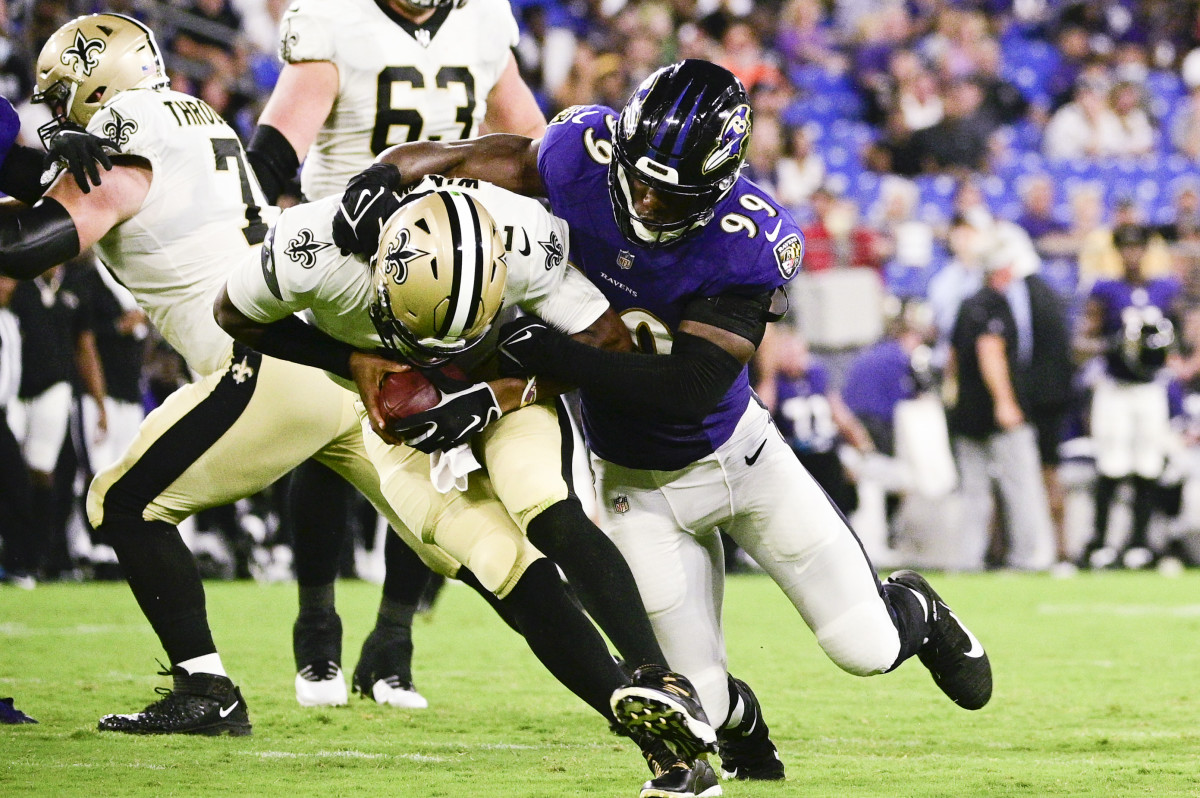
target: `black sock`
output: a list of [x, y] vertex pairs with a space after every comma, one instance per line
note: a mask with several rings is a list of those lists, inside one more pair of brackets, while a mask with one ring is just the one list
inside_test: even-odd
[[928, 636], [929, 628], [928, 612], [933, 608], [927, 608], [912, 590], [901, 584], [887, 582], [882, 585], [881, 594], [892, 620], [898, 631], [900, 642], [900, 652], [895, 661], [888, 670], [893, 670], [906, 660], [916, 654]]
[[646, 664], [666, 665], [666, 659], [656, 638], [631, 570], [615, 545], [587, 516], [576, 499], [567, 499], [556, 504], [541, 513], [528, 524], [528, 540], [560, 567], [583, 606], [613, 643], [631, 670]]
[[479, 594], [511, 629], [518, 634], [523, 634], [511, 613], [501, 600], [481, 584], [476, 576], [465, 566], [461, 566], [455, 578]]
[[205, 597], [199, 572], [193, 557], [176, 528], [164, 522], [110, 517], [99, 528], [114, 549], [135, 598], [159, 638], [171, 664], [216, 652], [206, 614]]
[[1141, 547], [1149, 548], [1147, 532], [1150, 520], [1154, 510], [1157, 496], [1157, 481], [1138, 476], [1133, 479], [1134, 489], [1131, 534], [1125, 548]]
[[625, 675], [612, 658], [600, 634], [566, 596], [555, 564], [547, 559], [539, 559], [528, 568], [514, 588], [501, 602], [511, 613], [533, 652], [543, 664], [564, 686], [591, 706], [610, 722], [614, 720], [609, 704], [612, 692], [626, 683]]
[[[307, 460], [292, 472], [287, 498], [293, 530], [293, 562], [299, 588], [332, 586], [336, 579], [348, 523], [348, 506], [350, 487], [338, 474], [315, 460]], [[326, 609], [334, 609], [331, 601]], [[306, 607], [302, 596], [302, 608]]]
[[389, 530], [385, 543], [384, 554], [386, 569], [380, 606], [376, 627], [392, 627], [410, 629], [421, 595], [434, 575], [413, 550], [397, 535]]
[[1120, 481], [1115, 478], [1099, 475], [1096, 479], [1094, 501], [1095, 511], [1094, 532], [1092, 538], [1085, 547], [1085, 553], [1102, 548], [1106, 542], [1110, 510], [1112, 502]]

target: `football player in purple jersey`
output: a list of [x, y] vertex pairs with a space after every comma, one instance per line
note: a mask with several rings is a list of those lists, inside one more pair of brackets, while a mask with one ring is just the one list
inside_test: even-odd
[[[390, 188], [432, 172], [485, 179], [515, 191], [548, 197], [553, 213], [568, 221], [572, 231], [570, 260], [599, 286], [631, 330], [639, 352], [612, 352], [576, 344], [530, 316], [511, 322], [500, 331], [503, 371], [552, 377], [580, 386], [585, 430], [593, 456], [602, 526], [628, 559], [670, 665], [691, 679], [719, 733], [723, 771], [736, 778], [782, 779], [784, 771], [752, 690], [728, 673], [721, 620], [724, 580], [721, 529], [757, 561], [788, 596], [830, 658], [847, 672], [864, 676], [890, 671], [916, 653], [949, 698], [966, 709], [980, 709], [990, 699], [992, 682], [988, 655], [923, 577], [911, 571], [896, 572], [882, 585], [851, 528], [795, 457], [750, 389], [746, 365], [785, 304], [784, 286], [800, 267], [804, 240], [791, 215], [741, 174], [753, 119], [745, 90], [731, 72], [707, 62], [690, 59], [658, 70], [645, 80], [620, 113], [603, 106], [576, 106], [559, 113], [540, 140], [498, 134], [461, 142], [404, 144], [382, 154], [374, 178]], [[360, 184], [334, 234], [347, 249], [373, 245], [377, 221], [352, 215]]]

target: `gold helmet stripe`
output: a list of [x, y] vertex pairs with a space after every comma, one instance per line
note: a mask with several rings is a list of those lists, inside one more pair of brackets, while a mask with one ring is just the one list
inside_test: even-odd
[[483, 271], [485, 267], [480, 219], [473, 203], [462, 193], [441, 191], [437, 193], [444, 203], [449, 223], [454, 257], [452, 286], [449, 298], [450, 305], [438, 337], [452, 339], [458, 339], [474, 325], [477, 313], [482, 303]]

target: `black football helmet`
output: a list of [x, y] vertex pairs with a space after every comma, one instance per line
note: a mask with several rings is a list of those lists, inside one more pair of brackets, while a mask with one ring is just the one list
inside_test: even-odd
[[[613, 136], [608, 182], [616, 221], [625, 238], [638, 245], [653, 248], [672, 244], [703, 227], [713, 218], [715, 206], [731, 190], [744, 164], [753, 119], [746, 92], [740, 81], [729, 71], [708, 61], [689, 59], [657, 70], [640, 85], [622, 111]], [[637, 214], [634, 189], [637, 182], [650, 189], [671, 208], [662, 218], [649, 218]]]

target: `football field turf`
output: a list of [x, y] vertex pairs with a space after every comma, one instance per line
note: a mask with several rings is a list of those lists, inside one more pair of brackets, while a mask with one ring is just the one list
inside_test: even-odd
[[[40, 586], [32, 592], [0, 587], [0, 696], [11, 696], [39, 725], [0, 726], [0, 795], [361, 796], [481, 797], [634, 796], [648, 773], [632, 744], [609, 734], [601, 720], [548, 676], [520, 641], [466, 588], [444, 590], [430, 621], [417, 619], [415, 679], [432, 706], [423, 712], [386, 709], [352, 696], [350, 707], [302, 710], [294, 701], [290, 638], [296, 600], [295, 584], [207, 583], [210, 618], [227, 668], [243, 690], [255, 728], [251, 738], [127, 737], [94, 730], [102, 713], [137, 711], [169, 680], [154, 674], [161, 650], [123, 582]], [[915, 658], [894, 673], [863, 680], [843, 673], [824, 656], [794, 611], [766, 576], [731, 577], [725, 605], [731, 670], [754, 685], [788, 770], [786, 783], [724, 782], [725, 796], [1200, 796], [1200, 572], [1170, 579], [1151, 573], [1087, 574], [1061, 581], [1038, 575], [936, 575], [932, 583], [985, 644], [993, 662], [996, 688], [991, 703], [978, 713], [961, 710], [944, 698]], [[346, 631], [343, 666], [350, 671], [373, 618], [380, 589], [362, 582], [341, 582], [337, 594]]]

